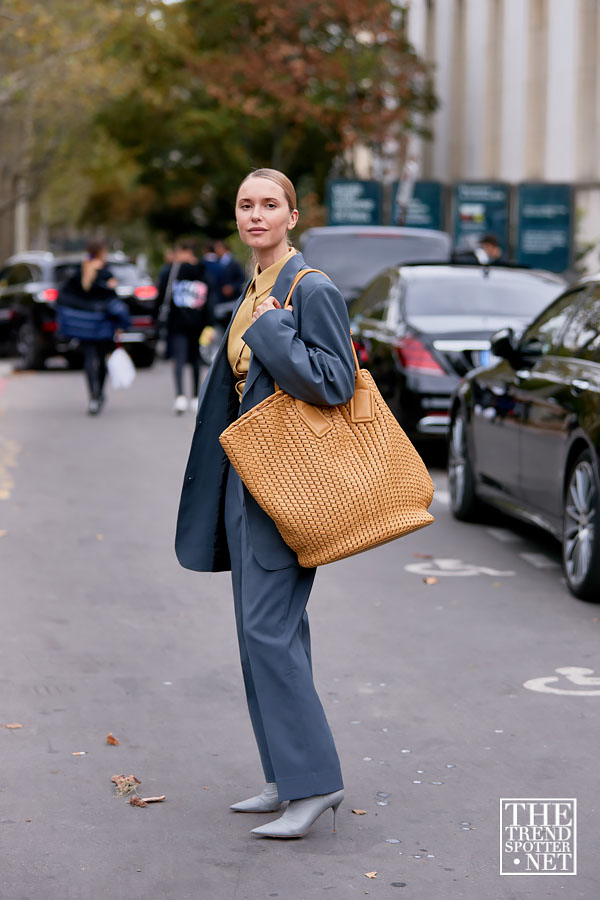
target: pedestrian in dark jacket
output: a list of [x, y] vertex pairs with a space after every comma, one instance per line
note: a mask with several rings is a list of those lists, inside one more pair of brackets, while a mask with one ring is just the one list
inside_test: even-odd
[[215, 240], [214, 245], [214, 251], [218, 259], [217, 274], [219, 295], [215, 312], [215, 320], [226, 328], [228, 324], [234, 307], [244, 284], [246, 277], [243, 267], [232, 254], [226, 242], [222, 240]]
[[98, 242], [91, 242], [87, 248], [87, 255], [78, 271], [66, 281], [61, 289], [57, 307], [60, 332], [65, 336], [78, 339], [83, 352], [85, 373], [89, 391], [89, 415], [97, 415], [101, 410], [105, 401], [104, 386], [107, 372], [106, 358], [115, 347], [115, 337], [129, 325], [129, 313], [127, 307], [116, 295], [117, 280], [106, 264], [106, 247]]
[[[184, 481], [177, 528], [176, 551], [182, 566], [199, 571], [231, 570], [238, 641], [248, 706], [266, 782], [259, 794], [231, 806], [237, 812], [276, 813], [284, 801], [291, 801], [281, 818], [252, 830], [255, 835], [285, 838], [302, 837], [321, 813], [338, 807], [343, 797], [343, 783], [336, 747], [312, 678], [310, 634], [306, 608], [316, 570], [301, 567], [293, 550], [285, 543], [274, 523], [242, 483], [219, 443], [219, 435], [229, 424], [274, 393], [274, 381], [285, 391], [306, 403], [332, 406], [348, 402], [354, 391], [355, 373], [347, 308], [340, 291], [320, 272], [310, 272], [299, 282], [289, 307], [281, 308], [298, 272], [308, 267], [302, 257], [286, 241], [298, 218], [294, 187], [282, 172], [259, 168], [243, 181], [237, 193], [236, 217], [241, 239], [253, 249], [257, 263], [246, 292], [240, 296], [232, 319], [202, 387], [194, 437]], [[294, 459], [281, 458], [277, 465], [294, 467]]]
[[201, 333], [207, 326], [212, 324], [216, 290], [214, 281], [203, 262], [197, 259], [194, 242], [182, 241], [176, 245], [173, 262], [169, 268], [164, 270], [159, 286], [158, 301], [162, 308], [167, 310], [168, 338], [171, 356], [173, 360], [176, 395], [173, 411], [177, 414], [184, 413], [190, 405], [184, 386], [184, 371], [187, 364], [192, 368], [192, 409], [196, 409], [200, 381], [201, 365], [199, 341]]

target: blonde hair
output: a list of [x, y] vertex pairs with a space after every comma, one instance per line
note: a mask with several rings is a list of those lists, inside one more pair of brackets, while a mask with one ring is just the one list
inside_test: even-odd
[[297, 204], [296, 192], [294, 186], [289, 178], [282, 172], [278, 170], [270, 168], [260, 168], [250, 172], [243, 180], [240, 185], [240, 188], [249, 178], [256, 177], [266, 178], [278, 185], [282, 189], [289, 206], [290, 211], [296, 210]]

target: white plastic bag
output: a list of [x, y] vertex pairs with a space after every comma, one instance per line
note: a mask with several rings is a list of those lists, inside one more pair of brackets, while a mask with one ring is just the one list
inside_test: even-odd
[[122, 347], [117, 347], [110, 355], [107, 361], [107, 365], [112, 387], [116, 389], [125, 389], [130, 387], [134, 380], [136, 375], [135, 367], [130, 357]]

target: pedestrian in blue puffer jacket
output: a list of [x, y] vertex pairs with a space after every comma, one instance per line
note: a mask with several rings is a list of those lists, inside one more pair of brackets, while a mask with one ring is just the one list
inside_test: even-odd
[[87, 258], [83, 261], [79, 271], [66, 281], [60, 292], [57, 306], [59, 329], [64, 336], [78, 339], [82, 348], [84, 357], [84, 367], [89, 389], [89, 415], [96, 415], [101, 411], [104, 401], [104, 385], [107, 371], [105, 358], [115, 347], [115, 335], [129, 326], [129, 308], [118, 297], [115, 290], [117, 282], [106, 263], [106, 248], [102, 243], [94, 242], [87, 246]]

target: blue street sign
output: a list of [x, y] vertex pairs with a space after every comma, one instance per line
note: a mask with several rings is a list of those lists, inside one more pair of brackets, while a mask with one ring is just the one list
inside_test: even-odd
[[[413, 194], [409, 202], [406, 217], [403, 224], [407, 226], [444, 230], [444, 192], [442, 183], [435, 181], [416, 181], [414, 187]], [[392, 188], [392, 208], [390, 224], [394, 225], [398, 224], [398, 192], [401, 182], [395, 181]]]
[[562, 272], [569, 268], [571, 257], [572, 235], [572, 190], [569, 184], [557, 184], [525, 183], [518, 186], [518, 238], [516, 258], [518, 263], [557, 272]]
[[379, 225], [381, 221], [381, 187], [378, 182], [369, 180], [357, 180], [333, 179], [328, 182], [327, 191], [328, 225]]
[[509, 188], [507, 184], [491, 182], [480, 182], [476, 183], [465, 182], [454, 185], [454, 200], [453, 233], [455, 248], [458, 253], [474, 249], [485, 234], [493, 234], [499, 242], [504, 255], [507, 255], [509, 239]]

